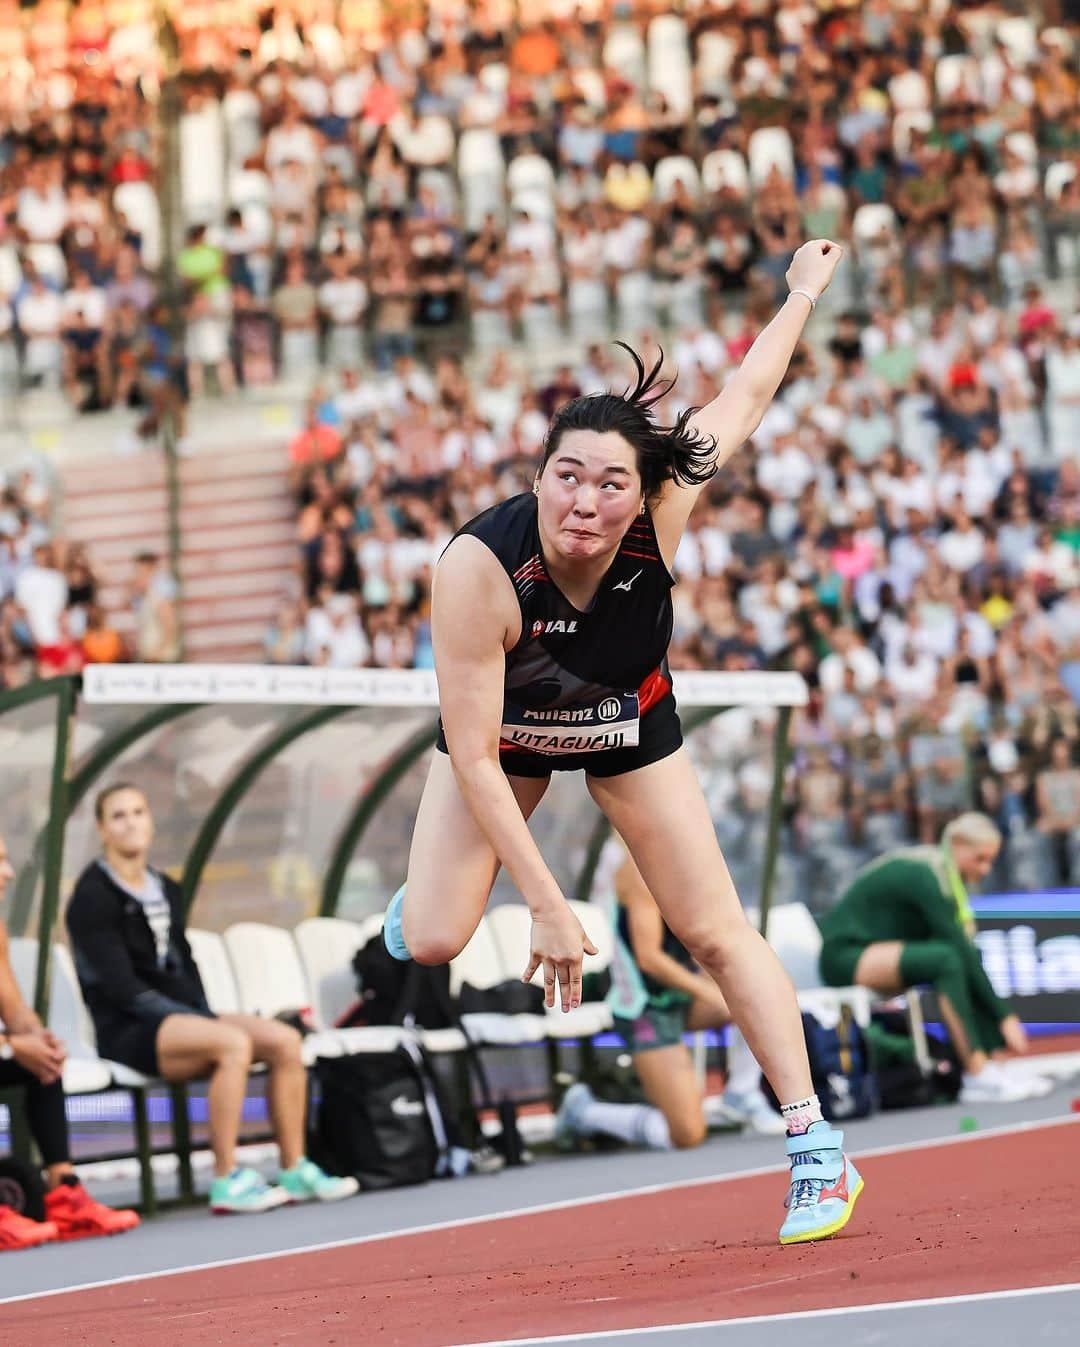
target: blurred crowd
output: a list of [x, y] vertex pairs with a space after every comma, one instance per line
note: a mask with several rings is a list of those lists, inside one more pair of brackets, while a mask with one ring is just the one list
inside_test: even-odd
[[[851, 240], [850, 295], [897, 313], [981, 290], [1015, 304], [1030, 284], [1075, 271], [1080, 196], [1075, 24], [1060, 7], [935, 2], [814, 4], [806, 0], [735, 0], [672, 11], [657, 0], [542, 0], [524, 10], [506, 0], [445, 0], [393, 7], [334, 0], [197, 0], [167, 8], [174, 28], [163, 35], [151, 0], [46, 0], [30, 8], [0, 0], [0, 368], [9, 382], [60, 384], [86, 410], [122, 403], [145, 408], [144, 429], [155, 429], [163, 407], [212, 387], [221, 392], [367, 359], [386, 372], [397, 354], [499, 349], [515, 338], [540, 353], [565, 334], [581, 342], [649, 327], [717, 326], [757, 300], [775, 299], [793, 246], [808, 234]], [[164, 188], [174, 188], [184, 335], [161, 302]], [[179, 180], [163, 180], [161, 79], [169, 50], [179, 72]]]
[[35, 679], [80, 673], [87, 663], [114, 663], [132, 659], [165, 662], [179, 658], [177, 586], [160, 556], [143, 552], [133, 559], [131, 577], [121, 602], [131, 614], [130, 635], [120, 635], [103, 600], [102, 585], [85, 545], [68, 541], [55, 531], [53, 485], [41, 463], [0, 474], [0, 692], [20, 687]]

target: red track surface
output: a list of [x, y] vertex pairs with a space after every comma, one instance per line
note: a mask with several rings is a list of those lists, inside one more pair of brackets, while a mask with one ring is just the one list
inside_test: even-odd
[[1077, 1174], [1080, 1128], [1068, 1125], [867, 1159], [861, 1166], [867, 1188], [845, 1235], [822, 1245], [780, 1248], [776, 1242], [784, 1180], [776, 1175], [736, 1180], [316, 1252], [20, 1303], [0, 1309], [3, 1341], [25, 1347], [145, 1347], [352, 1346], [359, 1342], [412, 1347], [677, 1323], [1080, 1281], [1080, 1209]]

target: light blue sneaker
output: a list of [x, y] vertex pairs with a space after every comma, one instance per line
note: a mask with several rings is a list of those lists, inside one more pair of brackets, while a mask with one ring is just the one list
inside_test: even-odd
[[788, 1214], [780, 1230], [780, 1243], [785, 1245], [820, 1240], [833, 1236], [846, 1226], [864, 1185], [862, 1178], [843, 1152], [843, 1132], [832, 1129], [828, 1122], [815, 1122], [805, 1134], [787, 1137], [787, 1151], [791, 1159], [791, 1184], [786, 1203]]
[[554, 1141], [556, 1146], [561, 1149], [570, 1149], [581, 1136], [588, 1135], [583, 1126], [583, 1112], [594, 1099], [589, 1086], [582, 1082], [577, 1082], [566, 1089], [555, 1118]]
[[267, 1184], [259, 1172], [249, 1167], [235, 1168], [229, 1175], [214, 1178], [210, 1189], [209, 1202], [210, 1210], [215, 1214], [258, 1214], [287, 1204], [290, 1200], [287, 1192], [279, 1186]]
[[353, 1196], [360, 1190], [357, 1178], [350, 1176], [341, 1177], [328, 1175], [313, 1161], [304, 1157], [294, 1167], [280, 1171], [278, 1182], [292, 1204], [311, 1201], [332, 1202]]
[[383, 926], [383, 938], [385, 946], [392, 957], [399, 961], [410, 961], [411, 955], [402, 935], [402, 911], [406, 885], [402, 885], [394, 895], [386, 910]]

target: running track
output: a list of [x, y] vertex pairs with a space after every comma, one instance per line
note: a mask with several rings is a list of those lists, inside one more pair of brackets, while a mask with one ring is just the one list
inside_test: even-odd
[[910, 1148], [859, 1162], [868, 1185], [845, 1235], [825, 1244], [782, 1249], [775, 1243], [785, 1180], [776, 1172], [656, 1191], [327, 1248], [12, 1302], [0, 1308], [3, 1341], [25, 1347], [146, 1347], [255, 1347], [350, 1347], [361, 1342], [397, 1347], [434, 1347], [712, 1321], [1080, 1283], [1080, 1127], [1067, 1123], [1017, 1133]]

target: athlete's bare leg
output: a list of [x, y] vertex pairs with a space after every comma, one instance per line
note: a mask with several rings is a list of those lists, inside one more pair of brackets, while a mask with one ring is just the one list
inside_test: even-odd
[[664, 1047], [658, 1047], [634, 1054], [633, 1062], [646, 1096], [650, 1103], [664, 1115], [672, 1145], [679, 1149], [696, 1147], [705, 1139], [707, 1128], [701, 1089], [688, 1048], [682, 1043]]
[[627, 845], [668, 925], [721, 988], [735, 1021], [782, 1104], [814, 1095], [801, 1021], [793, 985], [773, 951], [747, 921], [720, 850], [699, 780], [684, 748], [661, 761], [618, 777], [586, 779], [593, 797]]
[[[449, 962], [468, 943], [482, 916], [499, 867], [498, 859], [461, 796], [448, 755], [435, 751], [422, 796], [412, 837], [401, 928], [411, 956], [420, 963], [436, 965]], [[528, 818], [544, 795], [550, 778], [507, 777], [524, 817]]]

